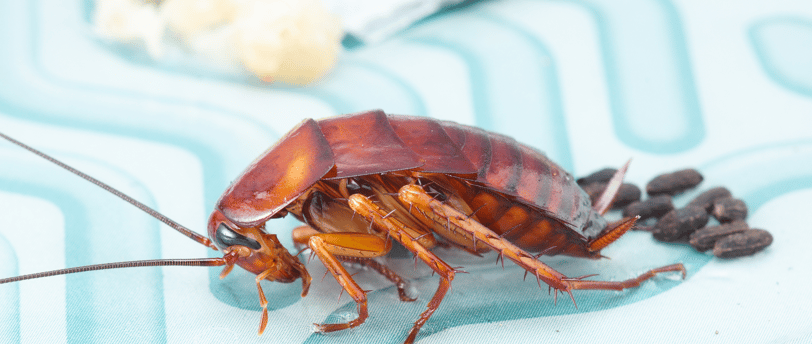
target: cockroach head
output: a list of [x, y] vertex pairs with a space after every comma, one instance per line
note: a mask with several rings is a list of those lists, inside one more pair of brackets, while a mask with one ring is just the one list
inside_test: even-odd
[[275, 234], [269, 234], [264, 231], [264, 224], [253, 226], [241, 226], [231, 221], [217, 209], [211, 215], [208, 226], [208, 233], [210, 238], [219, 249], [227, 256], [235, 257], [234, 264], [238, 265], [248, 271], [258, 275], [263, 275], [265, 280], [289, 283], [301, 277], [303, 281], [304, 292], [306, 293], [310, 281], [310, 277], [305, 267], [298, 258], [291, 255], [288, 250], [283, 247]]

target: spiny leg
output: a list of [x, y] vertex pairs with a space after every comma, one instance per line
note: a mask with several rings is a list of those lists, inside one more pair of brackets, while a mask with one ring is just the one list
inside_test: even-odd
[[[337, 258], [342, 261], [360, 264], [370, 268], [374, 270], [392, 282], [397, 288], [400, 299], [405, 302], [411, 302], [417, 300], [409, 297], [406, 291], [406, 281], [394, 271], [374, 260], [360, 257], [338, 256]], [[319, 232], [308, 226], [301, 226], [294, 229], [292, 235], [294, 243], [298, 245], [306, 245], [311, 237], [322, 233]]]
[[355, 327], [363, 323], [368, 316], [366, 292], [360, 288], [343, 266], [336, 255], [352, 257], [370, 258], [387, 254], [391, 248], [391, 242], [375, 235], [356, 233], [322, 233], [310, 237], [307, 244], [319, 258], [336, 280], [357, 304], [358, 318], [345, 323], [331, 324], [315, 324], [319, 332], [331, 332]]
[[681, 263], [678, 263], [649, 270], [649, 271], [634, 278], [623, 281], [594, 281], [578, 279], [568, 279], [570, 285], [572, 289], [580, 289], [585, 290], [589, 289], [594, 290], [621, 290], [629, 288], [638, 287], [643, 282], [655, 276], [656, 274], [666, 272], [681, 272], [683, 280], [686, 276], [686, 271], [684, 267]]
[[554, 289], [568, 293], [574, 302], [571, 290], [578, 289], [607, 289], [620, 290], [636, 286], [660, 272], [681, 272], [685, 277], [685, 270], [682, 264], [676, 264], [654, 269], [636, 278], [620, 282], [586, 281], [581, 278], [569, 278], [536, 259], [535, 257], [501, 237], [486, 227], [475, 221], [453, 208], [433, 199], [420, 187], [416, 185], [408, 185], [401, 188], [398, 196], [404, 203], [413, 205], [413, 209], [421, 212], [436, 222], [455, 226], [455, 230], [470, 232], [475, 238], [485, 243], [501, 255], [511, 260], [529, 272], [533, 273], [537, 279], [544, 282]]
[[401, 301], [408, 302], [412, 302], [416, 300], [416, 298], [410, 298], [406, 291], [406, 281], [399, 275], [388, 267], [372, 259], [368, 259], [349, 257], [338, 257], [343, 261], [356, 263], [371, 268], [393, 283], [397, 289]]
[[349, 206], [361, 215], [367, 217], [376, 227], [389, 233], [390, 237], [396, 240], [429, 266], [435, 272], [441, 277], [440, 282], [437, 290], [428, 304], [427, 308], [413, 326], [407, 338], [405, 343], [413, 343], [420, 329], [438, 308], [442, 300], [449, 289], [457, 271], [436, 256], [418, 242], [419, 239], [410, 235], [414, 230], [408, 228], [400, 221], [393, 217], [388, 217], [387, 212], [371, 202], [368, 198], [359, 194], [355, 194], [349, 197]]

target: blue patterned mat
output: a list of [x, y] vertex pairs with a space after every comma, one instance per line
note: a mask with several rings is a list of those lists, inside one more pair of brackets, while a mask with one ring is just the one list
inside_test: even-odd
[[[250, 77], [207, 70], [182, 62], [151, 63], [142, 53], [102, 42], [91, 32], [89, 1], [1, 0], [0, 5], [0, 130], [107, 182], [191, 228], [204, 233], [207, 216], [223, 189], [257, 156], [302, 119], [381, 108], [389, 113], [428, 116], [477, 126], [511, 136], [541, 150], [577, 176], [634, 159], [627, 179], [640, 185], [661, 172], [696, 166], [706, 175], [700, 190], [723, 184], [750, 205], [749, 225], [769, 230], [776, 240], [768, 249], [751, 257], [725, 261], [695, 251], [687, 245], [655, 242], [648, 233], [632, 232], [602, 252], [612, 260], [593, 261], [555, 257], [542, 260], [569, 276], [599, 273], [602, 280], [623, 280], [655, 267], [682, 261], [689, 271], [687, 280], [663, 275], [632, 291], [576, 291], [577, 310], [566, 297], [553, 306], [553, 298], [513, 264], [495, 265], [495, 254], [479, 258], [451, 250], [436, 250], [453, 266], [465, 266], [439, 310], [424, 327], [418, 342], [530, 342], [749, 343], [812, 341], [812, 327], [806, 315], [812, 304], [808, 293], [811, 231], [806, 213], [812, 205], [812, 6], [801, 0], [767, 4], [753, 1], [524, 1], [480, 2], [435, 15], [383, 42], [344, 51], [335, 70], [318, 85], [301, 88], [262, 85]], [[264, 283], [272, 311], [265, 335], [256, 337], [260, 314], [253, 276], [238, 269], [221, 282], [218, 269], [172, 267], [94, 272], [0, 286], [0, 343], [277, 343], [396, 343], [402, 341], [437, 286], [438, 278], [405, 255], [393, 255], [388, 262], [409, 278], [417, 303], [401, 303], [392, 285], [375, 273], [359, 273], [355, 279], [369, 292], [370, 318], [359, 328], [327, 335], [313, 334], [312, 322], [338, 322], [355, 316], [355, 305], [347, 295], [338, 300], [340, 288], [316, 258], [307, 265], [315, 280], [309, 296], [300, 298], [301, 284]], [[135, 259], [204, 257], [212, 253], [101, 190], [5, 142], [0, 142], [0, 277], [74, 266]], [[289, 231], [298, 223], [289, 218], [267, 224], [290, 249]], [[676, 200], [677, 206], [689, 202], [696, 190]]]

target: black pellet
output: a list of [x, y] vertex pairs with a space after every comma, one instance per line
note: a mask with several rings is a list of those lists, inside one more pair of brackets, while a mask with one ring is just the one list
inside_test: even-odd
[[729, 258], [753, 255], [762, 250], [771, 244], [773, 240], [772, 235], [767, 231], [759, 229], [746, 230], [746, 231], [728, 236], [717, 241], [713, 249], [713, 254], [718, 257], [723, 258]]
[[633, 202], [624, 208], [622, 215], [625, 217], [635, 216], [639, 215], [641, 217], [640, 221], [650, 218], [659, 218], [674, 209], [671, 196], [665, 195], [658, 195], [660, 196], [655, 196], [643, 201], [639, 201]]
[[[631, 203], [640, 199], [642, 192], [636, 185], [625, 183], [620, 186], [620, 187], [612, 205], [612, 209], [620, 209]], [[605, 190], [608, 183], [591, 183], [583, 186], [584, 191], [589, 195], [593, 204], [598, 200]]]
[[690, 235], [689, 243], [698, 251], [703, 252], [713, 248], [715, 243], [719, 240], [730, 235], [742, 232], [749, 229], [749, 227], [745, 221], [735, 221], [730, 223], [716, 226], [705, 227], [695, 232]]
[[704, 192], [700, 194], [690, 202], [686, 206], [696, 206], [703, 207], [708, 212], [712, 211], [714, 203], [717, 200], [731, 197], [731, 192], [727, 188], [723, 187], [715, 187]]
[[588, 194], [593, 204], [594, 204], [606, 188], [607, 183], [602, 183], [594, 183], [583, 185], [581, 186], [584, 191]]
[[712, 213], [715, 218], [721, 223], [725, 223], [737, 220], [742, 220], [746, 218], [748, 211], [746, 204], [741, 199], [728, 198], [721, 199], [714, 202]]
[[584, 186], [589, 184], [598, 183], [604, 183], [608, 182], [611, 178], [618, 170], [614, 168], [604, 168], [585, 177], [580, 178], [576, 180], [577, 184], [583, 187]]
[[652, 230], [654, 238], [663, 241], [675, 241], [688, 236], [696, 230], [705, 226], [711, 216], [702, 208], [693, 206], [673, 210], [661, 217]]
[[647, 193], [652, 196], [662, 194], [675, 195], [692, 188], [702, 182], [703, 178], [701, 174], [696, 169], [686, 169], [671, 173], [663, 174], [656, 177], [647, 184], [646, 189]]
[[633, 202], [640, 200], [642, 193], [638, 186], [631, 184], [623, 183], [620, 188], [612, 206], [613, 209], [620, 209]]

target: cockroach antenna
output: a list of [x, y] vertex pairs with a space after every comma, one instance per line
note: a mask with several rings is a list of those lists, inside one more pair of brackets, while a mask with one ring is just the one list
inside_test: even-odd
[[127, 195], [103, 182], [76, 169], [38, 150], [12, 138], [0, 132], [0, 137], [41, 157], [50, 162], [55, 164], [72, 173], [98, 186], [138, 208], [193, 240], [217, 250], [217, 247], [213, 245], [209, 239], [189, 229], [170, 219], [164, 215]]
[[[228, 264], [226, 258], [203, 258], [199, 259], [169, 259], [145, 260], [118, 262], [93, 265], [62, 269], [0, 279], [0, 284], [8, 283], [26, 280], [81, 272], [111, 269], [154, 266], [222, 266]], [[38, 150], [12, 138], [0, 132], [0, 137], [45, 159], [117, 196], [127, 202], [133, 205], [190, 238], [206, 246], [217, 249], [209, 239], [181, 225], [162, 214], [105, 183], [82, 172]]]

